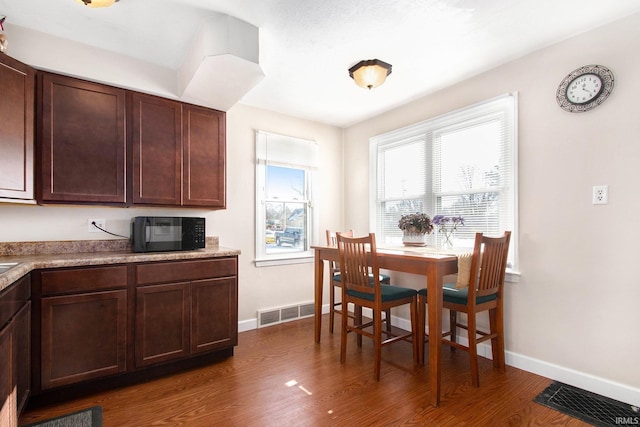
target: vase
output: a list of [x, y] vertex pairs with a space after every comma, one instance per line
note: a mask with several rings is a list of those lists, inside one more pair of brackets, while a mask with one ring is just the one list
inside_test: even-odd
[[443, 237], [442, 242], [442, 247], [445, 249], [452, 249], [454, 245], [453, 246], [453, 241], [452, 236], [455, 230], [456, 230], [456, 226], [450, 229], [443, 227], [439, 230]]
[[453, 247], [453, 243], [451, 239], [451, 233], [445, 233], [442, 245], [444, 249], [452, 249]]
[[403, 244], [406, 246], [426, 246], [426, 233], [419, 233], [404, 231], [403, 234]]

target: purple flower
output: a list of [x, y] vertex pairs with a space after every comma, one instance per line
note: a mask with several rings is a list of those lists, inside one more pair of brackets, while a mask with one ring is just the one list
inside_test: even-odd
[[450, 224], [454, 226], [460, 225], [464, 225], [464, 218], [460, 216], [451, 216], [439, 215], [435, 215], [432, 220], [432, 223], [439, 226], [446, 226]]

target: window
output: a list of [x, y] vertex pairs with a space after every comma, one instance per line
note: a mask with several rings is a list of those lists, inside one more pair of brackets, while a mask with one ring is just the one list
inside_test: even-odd
[[[378, 136], [371, 139], [371, 222], [382, 244], [401, 244], [402, 232], [397, 226], [399, 218], [404, 214], [422, 212], [431, 215], [463, 216], [465, 223], [453, 235], [454, 247], [472, 247], [476, 231], [495, 236], [509, 229], [516, 237], [517, 199], [517, 184], [516, 179], [517, 153], [516, 122], [517, 94], [508, 94], [452, 113]], [[509, 266], [513, 269], [517, 267], [517, 237], [511, 239]], [[444, 238], [436, 232], [428, 237], [428, 244], [440, 246]]]
[[314, 256], [309, 247], [316, 234], [313, 225], [318, 223], [314, 221], [313, 198], [313, 177], [318, 161], [318, 145], [311, 141], [258, 131], [256, 135], [256, 262], [257, 266], [308, 261]]

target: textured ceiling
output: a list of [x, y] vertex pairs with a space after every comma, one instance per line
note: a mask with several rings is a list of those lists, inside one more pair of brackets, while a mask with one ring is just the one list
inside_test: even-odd
[[[217, 0], [121, 0], [110, 8], [89, 9], [71, 0], [0, 0], [0, 15], [6, 15], [8, 23], [88, 44], [175, 70], [179, 68], [194, 36], [203, 20], [219, 13], [233, 16], [260, 28], [260, 65], [266, 77], [242, 98], [243, 103], [329, 124], [346, 127], [436, 90], [551, 44], [631, 14], [640, 12], [640, 2], [636, 0], [618, 0], [604, 3], [600, 0]], [[393, 72], [381, 87], [368, 91], [356, 86], [348, 76], [347, 69], [360, 60], [378, 58], [393, 65]]]

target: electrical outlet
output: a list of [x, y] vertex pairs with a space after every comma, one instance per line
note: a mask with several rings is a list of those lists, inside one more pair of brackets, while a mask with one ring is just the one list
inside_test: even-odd
[[[105, 230], [106, 224], [106, 220], [104, 219], [88, 219], [88, 232], [93, 233], [97, 233], [102, 231], [96, 227], [99, 227]], [[94, 225], [95, 222], [95, 227]]]
[[608, 202], [608, 185], [602, 185], [598, 186], [594, 186], [593, 189], [592, 203], [595, 204], [607, 204]]

